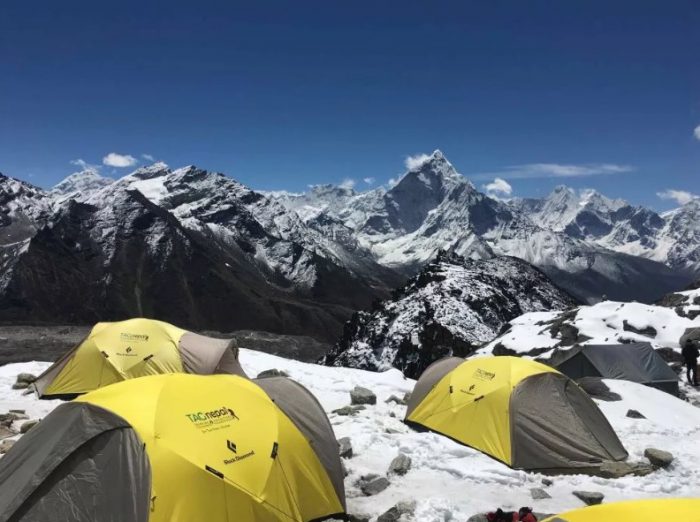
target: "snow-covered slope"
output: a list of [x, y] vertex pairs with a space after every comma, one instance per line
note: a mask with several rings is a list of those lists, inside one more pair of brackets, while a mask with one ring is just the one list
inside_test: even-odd
[[419, 164], [410, 169], [388, 190], [381, 188], [362, 193], [343, 192], [341, 197], [326, 197], [334, 191], [328, 186], [320, 193], [274, 196], [291, 210], [298, 212], [308, 225], [330, 237], [339, 226], [327, 228], [326, 223], [342, 223], [381, 264], [413, 274], [441, 250], [447, 250], [466, 257], [483, 259], [496, 255], [509, 255], [519, 257], [539, 267], [577, 297], [591, 301], [599, 300], [604, 294], [614, 298], [652, 301], [672, 289], [687, 283], [689, 277], [647, 257], [637, 257], [633, 247], [630, 255], [619, 244], [628, 244], [656, 226], [661, 227], [664, 221], [656, 215], [656, 220], [643, 209], [633, 209], [620, 200], [611, 200], [593, 191], [578, 194], [566, 188], [559, 188], [546, 200], [497, 201], [480, 192], [468, 180], [461, 176], [440, 151], [436, 151]]
[[497, 335], [506, 323], [526, 312], [567, 308], [575, 304], [575, 300], [556, 286], [540, 271], [520, 259], [509, 257], [498, 257], [482, 261], [469, 260], [453, 254], [442, 253], [402, 288], [394, 292], [392, 299], [379, 303], [370, 312], [357, 312], [346, 325], [342, 337], [324, 359], [325, 364], [382, 371], [393, 367], [401, 369], [407, 376], [416, 377], [432, 362], [442, 357], [453, 354], [465, 356]]
[[79, 201], [83, 201], [89, 198], [95, 192], [113, 183], [113, 179], [101, 176], [95, 169], [88, 168], [82, 171], [71, 174], [51, 189], [50, 193], [59, 204], [72, 199]]
[[[473, 515], [500, 507], [514, 509], [527, 504], [539, 512], [555, 513], [583, 506], [582, 502], [572, 495], [573, 490], [599, 491], [605, 495], [605, 502], [628, 499], [656, 497], [700, 497], [700, 447], [693, 443], [700, 435], [700, 409], [662, 392], [638, 384], [620, 381], [605, 381], [612, 391], [622, 396], [619, 402], [598, 402], [601, 408], [629, 452], [631, 461], [643, 460], [644, 448], [655, 447], [671, 451], [676, 458], [672, 466], [643, 477], [605, 479], [580, 475], [552, 476], [553, 486], [542, 485], [543, 475], [513, 470], [479, 452], [437, 434], [416, 432], [401, 423], [406, 406], [384, 402], [392, 395], [400, 397], [413, 388], [416, 381], [405, 379], [397, 369], [379, 373], [301, 363], [253, 351], [241, 349], [241, 362], [247, 373], [254, 375], [263, 370], [275, 368], [285, 371], [315, 394], [330, 417], [337, 438], [350, 437], [354, 456], [343, 461], [349, 473], [345, 480], [349, 513], [372, 520], [400, 501], [416, 501], [415, 514], [410, 520], [417, 522], [463, 522]], [[0, 368], [0, 413], [13, 409], [25, 409], [31, 418], [40, 418], [57, 406], [60, 401], [39, 401], [10, 387], [19, 372], [38, 373], [49, 364], [32, 362], [8, 365]], [[405, 476], [389, 475], [389, 488], [373, 496], [364, 496], [356, 484], [361, 475], [372, 473], [384, 475], [391, 461], [400, 451], [412, 459], [411, 468]], [[377, 405], [371, 406], [353, 416], [342, 416], [331, 412], [349, 403], [349, 391], [356, 385], [367, 387], [377, 394]], [[530, 488], [544, 488], [552, 498], [543, 500], [532, 500]], [[630, 408], [645, 414], [648, 419], [631, 419], [624, 416]]]
[[663, 306], [650, 305], [632, 302], [605, 301], [592, 306], [582, 306], [572, 310], [528, 313], [516, 318], [510, 322], [507, 330], [478, 351], [479, 354], [504, 353], [529, 354], [543, 358], [550, 356], [554, 348], [567, 348], [575, 344], [617, 344], [629, 342], [649, 342], [656, 348], [670, 348], [679, 352], [679, 341], [686, 328], [700, 327], [700, 317], [692, 320], [678, 315], [674, 309]]

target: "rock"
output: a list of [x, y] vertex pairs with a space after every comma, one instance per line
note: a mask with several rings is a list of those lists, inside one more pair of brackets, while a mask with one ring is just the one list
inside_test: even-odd
[[670, 363], [675, 363], [682, 364], [684, 361], [682, 354], [678, 351], [668, 347], [663, 347], [655, 349], [656, 353], [660, 355], [665, 362]]
[[257, 378], [280, 377], [287, 377], [290, 375], [284, 371], [276, 369], [268, 369], [258, 373]]
[[467, 519], [467, 522], [488, 522], [488, 520], [486, 514], [476, 514], [474, 515], [473, 515]]
[[11, 437], [17, 434], [16, 431], [12, 430], [9, 426], [1, 425], [0, 426], [0, 440], [7, 439], [5, 438]]
[[28, 387], [32, 384], [24, 381], [18, 381], [12, 385], [12, 389], [16, 390], [25, 389], [30, 388]]
[[378, 517], [376, 522], [395, 522], [399, 521], [402, 515], [411, 515], [415, 512], [416, 504], [416, 500], [410, 501], [401, 501]]
[[406, 392], [403, 397], [403, 402], [407, 405], [411, 397], [411, 392]]
[[375, 405], [377, 400], [376, 395], [370, 390], [364, 387], [356, 386], [350, 393], [352, 405], [362, 405], [366, 404]]
[[390, 484], [389, 480], [385, 477], [375, 477], [370, 480], [366, 481], [361, 481], [360, 488], [363, 494], [367, 496], [372, 496], [377, 494], [386, 489]]
[[25, 434], [26, 433], [40, 422], [40, 420], [33, 419], [35, 420], [29, 420], [23, 423], [20, 428], [20, 432], [21, 434]]
[[350, 514], [349, 516], [348, 514], [348, 522], [368, 522], [370, 521], [370, 517], [357, 515]]
[[604, 498], [603, 494], [599, 492], [583, 491], [578, 490], [571, 493], [581, 500], [587, 505], [594, 505], [601, 504]]
[[25, 414], [26, 412], [26, 410], [22, 409], [11, 409], [10, 408], [9, 413], [18, 414]]
[[410, 457], [402, 453], [398, 453], [400, 454], [392, 460], [388, 469], [388, 473], [393, 473], [399, 475], [404, 475], [410, 470], [412, 461]]
[[343, 458], [352, 458], [353, 454], [353, 450], [350, 437], [344, 437], [338, 440], [339, 448], [339, 455]]
[[611, 391], [601, 378], [597, 377], [584, 377], [577, 380], [578, 385], [592, 397], [601, 400], [611, 402], [622, 400], [622, 397], [618, 394]]
[[0, 442], [0, 454], [4, 454], [8, 452], [10, 448], [14, 445], [16, 441], [14, 440], [2, 440], [2, 442]]
[[396, 396], [397, 395], [392, 395], [384, 402], [389, 403], [393, 402], [400, 405], [405, 405], [406, 403], [403, 399]]
[[552, 498], [544, 489], [540, 488], [531, 488], [530, 491], [533, 500], [540, 500]]
[[657, 332], [655, 328], [651, 326], [647, 326], [641, 329], [629, 324], [627, 320], [623, 320], [623, 330], [628, 331], [644, 336], [654, 338], [657, 336]]
[[686, 346], [694, 346], [700, 348], [700, 328], [694, 327], [696, 328], [687, 328], [684, 332], [679, 341], [680, 347], [683, 348]]
[[553, 485], [553, 481], [552, 480], [547, 478], [543, 478], [541, 481], [541, 483], [545, 486], [551, 486]]
[[630, 418], [639, 419], [646, 419], [646, 418], [643, 414], [638, 411], [633, 409], [629, 409], [626, 414], [626, 417]]
[[663, 468], [667, 468], [673, 462], [674, 458], [673, 454], [666, 451], [653, 448], [646, 448], [644, 452], [644, 456], [648, 459], [653, 466]]
[[17, 375], [16, 382], [18, 383], [22, 382], [26, 382], [27, 384], [31, 384], [35, 382], [37, 378], [36, 376], [30, 373], [21, 373]]
[[354, 406], [348, 405], [332, 411], [332, 413], [343, 416], [354, 416], [360, 411], [364, 410], [366, 407], [363, 405], [356, 405]]
[[648, 464], [643, 462], [632, 463], [626, 462], [604, 462], [599, 468], [596, 474], [601, 477], [611, 479], [619, 478], [631, 475], [634, 476], [644, 476], [653, 472], [654, 468]]

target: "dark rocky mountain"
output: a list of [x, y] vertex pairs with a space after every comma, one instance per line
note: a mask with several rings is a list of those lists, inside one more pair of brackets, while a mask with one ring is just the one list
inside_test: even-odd
[[[157, 317], [188, 328], [217, 330], [256, 329], [289, 334], [306, 334], [330, 341], [338, 337], [343, 323], [354, 310], [368, 306], [374, 299], [388, 295], [388, 285], [400, 279], [391, 270], [377, 266], [371, 259], [354, 258], [347, 266], [340, 263], [339, 255], [350, 256], [343, 247], [323, 239], [316, 245], [313, 231], [306, 235], [303, 223], [279, 205], [223, 176], [192, 168], [171, 171], [161, 164], [155, 166], [58, 202], [39, 189], [33, 198], [46, 203], [46, 209], [26, 204], [29, 210], [19, 214], [17, 201], [12, 201], [13, 224], [21, 219], [30, 225], [3, 272], [0, 293], [0, 317], [4, 322], [25, 321], [85, 323], [141, 315]], [[44, 221], [30, 220], [36, 214]]]
[[395, 367], [401, 369], [407, 376], [416, 378], [431, 362], [448, 355], [466, 356], [495, 337], [509, 321], [527, 312], [570, 308], [578, 302], [557, 286], [541, 271], [524, 261], [513, 257], [495, 257], [488, 260], [472, 260], [443, 252], [403, 287], [394, 292], [391, 299], [376, 304], [371, 311], [356, 313], [345, 326], [343, 336], [323, 360], [326, 365], [345, 366], [380, 371]]

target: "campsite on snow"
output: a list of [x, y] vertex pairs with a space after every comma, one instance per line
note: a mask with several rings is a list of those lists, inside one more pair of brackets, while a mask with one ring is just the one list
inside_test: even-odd
[[700, 67], [700, 2], [501, 0], [187, 2], [11, 0], [0, 2], [0, 522], [700, 522]]

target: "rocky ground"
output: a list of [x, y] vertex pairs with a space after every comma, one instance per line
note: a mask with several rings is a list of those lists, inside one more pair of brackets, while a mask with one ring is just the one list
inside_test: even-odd
[[[53, 361], [72, 348], [88, 335], [91, 327], [87, 326], [62, 325], [50, 326], [15, 325], [1, 325], [0, 330], [0, 366], [11, 363], [34, 361]], [[225, 338], [235, 338], [240, 346], [276, 355], [307, 362], [318, 360], [329, 349], [329, 345], [306, 336], [281, 335], [250, 330], [242, 330], [229, 333], [224, 333], [207, 331], [202, 333], [209, 336]]]

